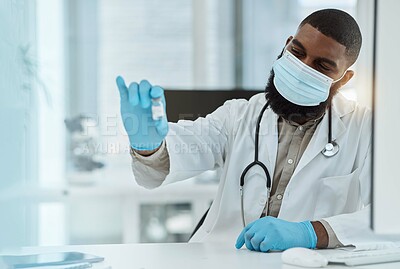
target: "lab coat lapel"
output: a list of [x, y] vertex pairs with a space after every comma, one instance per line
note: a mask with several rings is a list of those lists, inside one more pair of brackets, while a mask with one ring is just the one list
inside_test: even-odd
[[[298, 172], [310, 163], [317, 155], [321, 153], [328, 141], [328, 135], [329, 117], [327, 112], [324, 116], [322, 120], [314, 133], [314, 134], [298, 164], [293, 174], [292, 179], [296, 176]], [[332, 138], [334, 142], [337, 138], [345, 132], [346, 128], [340, 117], [340, 114], [336, 110], [332, 108]]]

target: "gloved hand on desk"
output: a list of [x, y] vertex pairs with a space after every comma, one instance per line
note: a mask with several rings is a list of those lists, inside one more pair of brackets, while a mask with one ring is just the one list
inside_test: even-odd
[[247, 225], [238, 237], [235, 245], [238, 250], [245, 244], [248, 249], [256, 251], [266, 252], [270, 250], [285, 250], [289, 248], [298, 247], [310, 248], [312, 249], [316, 248], [317, 241], [317, 237], [313, 227], [310, 221], [298, 222], [290, 222], [272, 217], [263, 217]]
[[[118, 75], [116, 82], [120, 93], [121, 101], [121, 114], [124, 126], [129, 138], [130, 144], [133, 149], [141, 151], [150, 151], [158, 148], [168, 133], [168, 123], [165, 110], [165, 103], [164, 90], [158, 86], [153, 86], [146, 80], [142, 80], [140, 84], [133, 82], [127, 87], [122, 77]], [[164, 111], [163, 115], [160, 119], [154, 120], [152, 116], [152, 99], [157, 99], [160, 98]]]

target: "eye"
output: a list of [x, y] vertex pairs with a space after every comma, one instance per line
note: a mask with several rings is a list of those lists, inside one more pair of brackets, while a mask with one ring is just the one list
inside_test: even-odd
[[324, 71], [330, 71], [330, 68], [327, 66], [323, 64], [319, 64], [319, 68]]
[[303, 53], [298, 49], [292, 46], [291, 48], [291, 52], [296, 56], [303, 56]]

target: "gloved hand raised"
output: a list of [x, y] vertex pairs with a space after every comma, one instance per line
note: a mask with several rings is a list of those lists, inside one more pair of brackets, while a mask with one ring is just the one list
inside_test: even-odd
[[266, 252], [270, 250], [284, 250], [295, 247], [316, 248], [317, 240], [316, 234], [310, 221], [298, 222], [290, 222], [272, 217], [263, 217], [247, 225], [238, 237], [235, 245], [238, 250], [245, 244], [248, 249], [257, 251]]
[[[166, 136], [168, 132], [168, 123], [165, 110], [166, 106], [165, 102], [164, 91], [160, 86], [153, 86], [146, 80], [142, 80], [139, 84], [135, 82], [131, 83], [128, 89], [122, 77], [118, 75], [116, 81], [120, 94], [121, 114], [124, 126], [127, 133], [128, 134], [131, 147], [136, 150], [153, 150], [159, 147]], [[163, 104], [164, 114], [159, 120], [153, 120], [152, 115], [152, 98], [161, 98], [161, 103]]]

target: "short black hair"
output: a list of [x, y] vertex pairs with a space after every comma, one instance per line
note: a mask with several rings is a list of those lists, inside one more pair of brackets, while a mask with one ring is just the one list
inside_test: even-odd
[[353, 17], [347, 13], [341, 10], [335, 9], [322, 9], [314, 12], [308, 16], [300, 23], [299, 28], [300, 28], [306, 24], [308, 24], [315, 28], [320, 32], [325, 35], [332, 38], [338, 42], [346, 47], [346, 53], [351, 66], [357, 59], [361, 48], [362, 41], [362, 37], [360, 29], [357, 23]]

